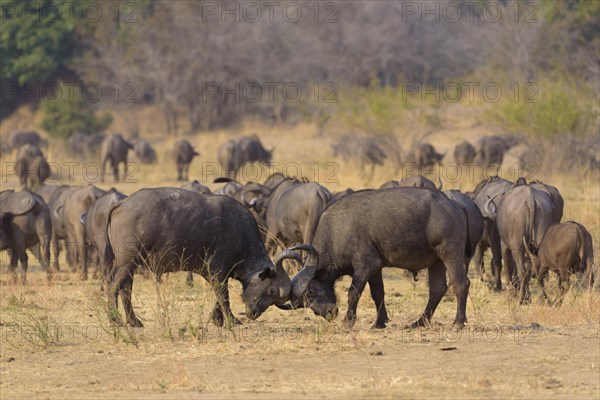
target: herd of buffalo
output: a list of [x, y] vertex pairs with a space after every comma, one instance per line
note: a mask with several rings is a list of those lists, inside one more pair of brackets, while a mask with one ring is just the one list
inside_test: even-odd
[[[217, 158], [227, 176], [214, 181], [223, 185], [214, 192], [196, 180], [179, 187], [144, 188], [128, 196], [114, 189], [106, 191], [94, 186], [44, 185], [49, 169], [42, 150], [43, 140], [31, 131], [8, 141], [9, 149], [17, 153], [16, 171], [24, 190], [5, 190], [0, 193], [0, 250], [9, 250], [11, 274], [17, 283], [16, 265], [21, 264], [22, 282], [26, 283], [27, 249], [33, 250], [51, 280], [53, 272], [60, 270], [59, 252], [64, 249], [69, 267], [88, 279], [88, 264], [93, 265], [111, 306], [116, 311], [119, 295], [129, 325], [143, 326], [135, 314], [131, 302], [134, 271], [138, 266], [150, 271], [159, 282], [163, 273], [188, 270], [188, 282], [192, 285], [192, 272], [201, 275], [212, 285], [217, 300], [211, 315], [216, 325], [237, 321], [230, 308], [227, 282], [231, 278], [241, 282], [247, 317], [257, 319], [271, 304], [286, 310], [306, 307], [330, 321], [338, 315], [335, 282], [344, 275], [351, 276], [345, 324], [352, 326], [356, 319], [358, 301], [367, 283], [378, 314], [373, 327], [384, 328], [388, 319], [384, 297], [383, 267], [403, 268], [416, 276], [423, 268], [428, 270], [429, 298], [424, 312], [411, 326], [427, 325], [447, 290], [448, 278], [457, 298], [456, 327], [464, 327], [469, 286], [468, 269], [472, 259], [480, 279], [484, 279], [484, 253], [491, 248], [491, 287], [503, 290], [502, 272], [504, 268], [506, 287], [516, 288], [521, 304], [530, 300], [529, 281], [535, 276], [545, 298], [544, 280], [551, 270], [557, 274], [561, 293], [570, 274], [576, 274], [591, 288], [594, 284], [592, 237], [583, 225], [570, 221], [562, 222], [564, 200], [556, 186], [520, 178], [515, 183], [496, 176], [481, 181], [472, 192], [445, 190], [421, 175], [386, 183], [377, 189], [347, 190], [333, 193], [318, 183], [274, 173], [263, 182], [240, 183], [235, 180], [240, 166], [248, 162], [270, 162], [273, 150], [265, 150], [257, 136], [228, 141], [219, 148]], [[83, 136], [76, 142], [80, 155], [100, 149], [103, 171], [109, 163], [117, 182], [119, 178], [119, 164], [124, 164], [126, 176], [128, 150], [134, 150], [141, 161], [156, 162], [156, 152], [145, 140], [129, 141], [116, 134], [98, 140]], [[188, 167], [198, 152], [185, 140], [177, 142], [173, 151], [178, 180], [188, 181]], [[443, 158], [431, 145], [423, 145], [417, 156], [420, 166]], [[471, 159], [481, 152], [466, 142], [455, 147], [455, 158]], [[294, 260], [303, 266], [291, 279], [284, 260]], [[482, 156], [491, 159], [498, 156], [491, 150]], [[108, 313], [117, 322], [119, 313]]]

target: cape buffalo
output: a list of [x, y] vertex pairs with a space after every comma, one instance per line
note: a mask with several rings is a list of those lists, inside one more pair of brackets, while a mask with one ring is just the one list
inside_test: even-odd
[[174, 156], [177, 169], [177, 181], [183, 181], [188, 180], [189, 167], [194, 157], [198, 156], [201, 154], [195, 151], [191, 144], [186, 140], [182, 139], [182, 140], [176, 142], [174, 148]]
[[513, 273], [515, 264], [517, 269], [520, 287], [519, 299], [522, 305], [529, 299], [529, 282], [532, 270], [537, 270], [539, 262], [537, 256], [542, 239], [548, 229], [553, 223], [553, 208], [550, 195], [529, 185], [516, 184], [510, 190], [503, 194], [500, 204], [496, 206], [493, 197], [488, 200], [485, 207], [487, 213], [492, 215], [497, 214], [497, 227], [501, 239], [502, 257], [511, 277]]
[[293, 178], [288, 178], [279, 184], [265, 201], [263, 207], [266, 208], [265, 219], [268, 230], [266, 241], [266, 248], [271, 249], [274, 245], [276, 240], [280, 240], [285, 247], [295, 243], [311, 244], [321, 215], [327, 208], [331, 195], [327, 189], [315, 182], [303, 183]]
[[78, 265], [81, 269], [80, 274], [82, 280], [86, 280], [88, 276], [88, 264], [89, 260], [87, 252], [87, 238], [85, 226], [82, 222], [82, 217], [87, 213], [89, 208], [93, 205], [96, 200], [104, 196], [107, 192], [92, 185], [85, 187], [77, 187], [69, 189], [65, 195], [63, 206], [57, 212], [63, 217], [63, 221], [69, 243], [77, 249]]
[[79, 132], [74, 132], [67, 140], [67, 145], [69, 150], [72, 155], [85, 159], [98, 158], [102, 144], [105, 139], [103, 135], [97, 134], [86, 134]]
[[368, 165], [371, 165], [371, 172], [373, 172], [376, 165], [383, 165], [387, 157], [386, 153], [373, 137], [357, 137], [353, 135], [345, 135], [338, 142], [332, 145], [333, 155], [335, 157], [341, 157], [345, 161], [356, 161], [362, 170]]
[[572, 221], [569, 221], [564, 223], [552, 225], [546, 232], [539, 248], [538, 254], [540, 265], [537, 274], [537, 279], [542, 291], [544, 298], [548, 299], [544, 285], [544, 281], [550, 270], [554, 272], [558, 275], [559, 288], [561, 295], [565, 293], [563, 283], [568, 281], [570, 274], [576, 274], [581, 275], [588, 273], [589, 285], [591, 289], [593, 287], [594, 277], [592, 269], [594, 261], [592, 238], [587, 229], [582, 225]]
[[73, 188], [67, 185], [62, 185], [57, 188], [51, 196], [47, 204], [49, 209], [52, 222], [52, 268], [59, 272], [60, 268], [59, 262], [60, 248], [60, 243], [61, 241], [65, 242], [67, 255], [67, 262], [73, 271], [75, 267], [76, 255], [76, 251], [71, 244], [68, 239], [65, 223], [65, 218], [62, 211], [64, 207], [65, 200], [68, 194]]
[[15, 284], [17, 280], [16, 268], [19, 261], [21, 265], [21, 282], [25, 284], [28, 265], [28, 257], [25, 250], [39, 244], [39, 249], [36, 253], [42, 266], [46, 270], [48, 280], [51, 280], [52, 270], [49, 266], [50, 252], [50, 244], [52, 232], [52, 226], [48, 206], [38, 194], [27, 191], [15, 192], [11, 190], [0, 191], [0, 250], [9, 250], [10, 256], [10, 268]]
[[17, 131], [11, 133], [4, 143], [7, 145], [2, 147], [2, 152], [9, 152], [14, 150], [18, 150], [22, 146], [27, 144], [38, 147], [47, 147], [47, 140], [41, 138], [37, 132], [31, 131]]
[[201, 184], [196, 180], [193, 181], [188, 183], [181, 186], [181, 188], [195, 192], [201, 194], [210, 194], [212, 193], [210, 189], [208, 187]]
[[107, 271], [103, 268], [104, 264], [104, 252], [107, 243], [106, 228], [108, 221], [108, 215], [110, 211], [114, 206], [127, 197], [127, 196], [113, 188], [111, 188], [108, 192], [97, 199], [91, 205], [80, 217], [80, 221], [84, 226], [85, 241], [88, 246], [88, 253], [94, 253], [96, 260], [96, 268], [93, 276], [98, 276], [98, 270], [102, 268], [101, 275], [102, 282], [106, 282], [106, 275]]
[[50, 169], [48, 164], [40, 148], [35, 145], [29, 144], [25, 144], [18, 149], [15, 167], [15, 171], [20, 180], [23, 189], [33, 189], [42, 184], [49, 177]]
[[[142, 322], [136, 317], [131, 304], [131, 294], [135, 265], [144, 265], [159, 277], [164, 273], [184, 270], [198, 273], [211, 283], [217, 297], [217, 303], [212, 313], [213, 320], [220, 326], [225, 320], [237, 322], [229, 307], [228, 279], [232, 278], [240, 281], [243, 287], [243, 298], [246, 304], [246, 316], [256, 320], [271, 304], [282, 304], [288, 299], [291, 287], [289, 278], [283, 269], [282, 263], [285, 258], [300, 259], [296, 253], [284, 252], [276, 259], [274, 267], [261, 240], [255, 220], [243, 205], [227, 196], [200, 195], [184, 189], [174, 188], [156, 188], [139, 190], [111, 210], [107, 227], [108, 241], [105, 251], [105, 268], [109, 272], [107, 282], [109, 303], [116, 311], [118, 298], [120, 294], [128, 323], [134, 326], [142, 326]], [[112, 320], [116, 317], [111, 311]]]
[[485, 167], [490, 164], [495, 165], [501, 165], [505, 152], [515, 144], [515, 141], [510, 138], [498, 136], [483, 136], [477, 143], [476, 155], [474, 161]]
[[118, 167], [120, 163], [124, 164], [123, 182], [127, 180], [128, 161], [128, 150], [133, 149], [133, 145], [126, 140], [119, 134], [114, 134], [105, 138], [102, 143], [101, 150], [102, 167], [101, 180], [104, 183], [106, 164], [110, 163], [114, 176], [114, 182], [119, 182], [119, 171]]
[[384, 328], [388, 319], [384, 301], [384, 290], [382, 276], [382, 267], [399, 267], [415, 273], [428, 267], [429, 277], [429, 299], [424, 312], [412, 326], [423, 326], [429, 321], [447, 289], [446, 271], [449, 275], [458, 300], [455, 324], [461, 328], [466, 321], [466, 307], [469, 285], [464, 266], [464, 257], [469, 256], [467, 242], [467, 220], [463, 210], [439, 191], [419, 188], [396, 188], [398, 189], [358, 191], [336, 202], [322, 215], [313, 242], [313, 246], [304, 244], [293, 247], [289, 250], [306, 250], [309, 255], [302, 270], [293, 278], [289, 304], [281, 307], [286, 308], [309, 307], [317, 314], [330, 320], [336, 317], [338, 311], [334, 286], [337, 279], [344, 275], [352, 275], [352, 282], [348, 294], [348, 309], [344, 323], [351, 327], [355, 322], [357, 304], [367, 281], [377, 310], [377, 319], [373, 328]]
[[217, 152], [217, 160], [228, 178], [235, 179], [239, 170], [247, 163], [258, 162], [269, 165], [271, 162], [274, 149], [268, 150], [265, 149], [257, 135], [253, 135], [249, 137], [243, 137], [238, 141], [230, 140], [221, 145]]
[[467, 252], [472, 257], [465, 257], [465, 270], [468, 274], [468, 269], [471, 259], [475, 252], [475, 250], [483, 236], [484, 228], [484, 222], [482, 214], [477, 206], [468, 196], [457, 190], [450, 190], [443, 192], [446, 196], [459, 205], [465, 212], [467, 216], [467, 245], [469, 248]]
[[[512, 187], [513, 183], [497, 176], [494, 176], [480, 182], [472, 193], [467, 193], [473, 200], [478, 207], [484, 218], [484, 231], [483, 236], [476, 248], [475, 254], [473, 258], [474, 263], [482, 281], [484, 278], [484, 255], [489, 247], [492, 253], [491, 268], [491, 273], [494, 278], [493, 288], [496, 290], [502, 290], [501, 274], [502, 268], [502, 257], [501, 242], [496, 223], [496, 216], [488, 214], [485, 209], [485, 205], [490, 198], [495, 197], [507, 191]], [[508, 280], [510, 283], [510, 275]]]
[[399, 182], [395, 180], [389, 181], [381, 185], [379, 189], [384, 189], [402, 187], [423, 187], [436, 190], [441, 190], [442, 186], [441, 180], [438, 187], [430, 180], [421, 175], [414, 175], [406, 178]]
[[464, 164], [473, 162], [475, 157], [476, 153], [475, 147], [467, 141], [463, 141], [456, 145], [454, 151], [454, 159], [456, 163], [460, 166], [464, 165]]
[[445, 154], [437, 153], [432, 145], [427, 143], [422, 143], [417, 146], [415, 153], [415, 160], [419, 168], [424, 168], [440, 164]]
[[141, 163], [146, 164], [152, 164], [156, 162], [157, 158], [156, 151], [148, 141], [141, 139], [136, 139], [132, 141], [133, 145], [134, 153], [136, 157]]

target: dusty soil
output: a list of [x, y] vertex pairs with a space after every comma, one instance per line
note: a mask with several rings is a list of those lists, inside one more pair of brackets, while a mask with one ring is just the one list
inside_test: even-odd
[[[186, 288], [184, 274], [173, 274], [161, 287], [138, 275], [134, 284], [134, 305], [146, 328], [136, 329], [109, 326], [104, 310], [104, 299], [95, 282], [80, 282], [75, 274], [59, 273], [54, 284], [47, 286], [43, 272], [30, 273], [28, 287], [10, 285], [4, 274], [1, 295], [0, 398], [276, 398], [349, 398], [600, 398], [600, 346], [598, 313], [600, 302], [598, 294], [580, 293], [573, 287], [562, 306], [552, 307], [536, 303], [523, 307], [516, 306], [510, 295], [490, 292], [485, 285], [474, 279], [468, 309], [469, 325], [461, 332], [450, 330], [456, 303], [450, 295], [441, 304], [431, 327], [409, 331], [402, 326], [416, 317], [426, 303], [426, 285], [422, 282], [410, 282], [391, 269], [386, 275], [386, 292], [391, 322], [386, 330], [371, 330], [375, 312], [367, 292], [361, 300], [357, 325], [351, 331], [341, 326], [341, 317], [332, 325], [304, 310], [286, 312], [271, 308], [255, 322], [244, 317], [238, 283], [231, 283], [234, 311], [244, 323], [231, 329], [219, 329], [206, 320], [214, 300], [207, 284], [197, 279], [194, 289]], [[338, 286], [343, 311], [348, 280]]]

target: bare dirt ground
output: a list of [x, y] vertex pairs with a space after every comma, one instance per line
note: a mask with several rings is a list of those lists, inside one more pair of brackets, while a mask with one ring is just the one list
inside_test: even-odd
[[[350, 331], [338, 321], [332, 325], [304, 310], [286, 312], [271, 308], [255, 322], [244, 317], [239, 284], [231, 282], [234, 311], [244, 324], [221, 330], [206, 319], [214, 300], [207, 283], [197, 280], [194, 288], [186, 288], [184, 274], [173, 274], [161, 287], [139, 275], [134, 282], [134, 307], [146, 326], [140, 329], [110, 326], [105, 315], [104, 297], [100, 294], [96, 283], [79, 281], [75, 274], [59, 273], [53, 286], [47, 286], [43, 271], [30, 273], [28, 287], [9, 285], [5, 274], [1, 288], [0, 398], [241, 398], [382, 398], [600, 398], [599, 296], [571, 288], [562, 306], [548, 306], [536, 301], [530, 306], [517, 306], [508, 293], [494, 293], [474, 278], [468, 308], [469, 324], [460, 332], [450, 330], [456, 306], [453, 296], [448, 296], [441, 304], [431, 327], [409, 331], [402, 326], [416, 318], [426, 303], [426, 284], [420, 280], [414, 284], [391, 269], [386, 274], [386, 298], [391, 321], [386, 330], [371, 330], [376, 312], [367, 293], [361, 300], [357, 325]], [[341, 302], [344, 306], [348, 279], [338, 285]]]

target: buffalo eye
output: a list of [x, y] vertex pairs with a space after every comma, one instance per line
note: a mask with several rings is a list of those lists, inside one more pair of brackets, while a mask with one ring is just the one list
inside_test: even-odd
[[275, 287], [271, 288], [269, 291], [269, 295], [272, 296], [276, 295], [277, 291], [277, 288]]
[[264, 270], [259, 273], [259, 278], [262, 280], [270, 279], [275, 277], [276, 274], [275, 273], [274, 269], [270, 268], [265, 268]]

